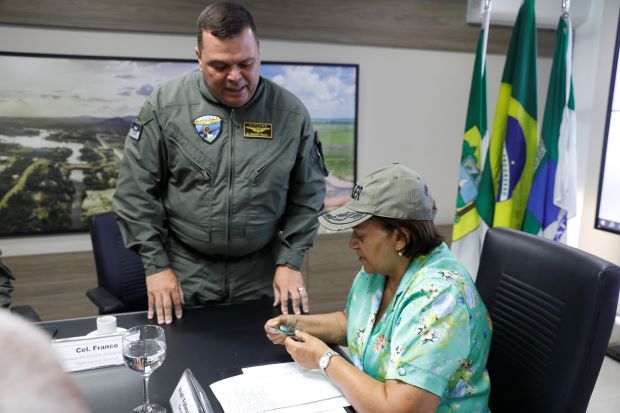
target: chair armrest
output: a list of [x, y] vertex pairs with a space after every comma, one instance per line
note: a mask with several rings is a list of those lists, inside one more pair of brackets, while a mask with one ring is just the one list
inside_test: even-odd
[[10, 308], [11, 312], [20, 316], [31, 322], [40, 322], [42, 321], [40, 317], [36, 311], [29, 305], [20, 305], [18, 306], [14, 306]]
[[91, 289], [87, 290], [86, 294], [89, 299], [96, 305], [99, 310], [99, 314], [112, 314], [122, 312], [124, 311], [125, 305], [116, 297], [107, 290], [101, 287]]
[[620, 344], [611, 344], [607, 347], [606, 354], [606, 355], [610, 357], [619, 362], [620, 362]]

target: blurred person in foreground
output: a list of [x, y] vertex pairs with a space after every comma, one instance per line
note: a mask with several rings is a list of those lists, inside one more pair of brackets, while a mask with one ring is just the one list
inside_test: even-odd
[[10, 314], [6, 309], [0, 309], [0, 364], [2, 371], [0, 375], [0, 412], [23, 413], [43, 412], [50, 413], [85, 413], [89, 411], [80, 393], [68, 374], [64, 371], [52, 352], [49, 338], [41, 331], [17, 316]]
[[[354, 229], [349, 244], [364, 266], [353, 282], [344, 311], [320, 315], [282, 315], [267, 321], [264, 331], [272, 342], [284, 345], [294, 360], [305, 368], [321, 368], [346, 397], [357, 412], [488, 412], [490, 385], [486, 367], [491, 338], [491, 322], [486, 309], [467, 270], [452, 254], [437, 231], [433, 221], [436, 214], [435, 203], [425, 183], [415, 171], [395, 163], [373, 173], [354, 187], [351, 198], [346, 205], [319, 218], [321, 225], [330, 230]], [[347, 345], [354, 366], [333, 351], [326, 343]], [[285, 337], [276, 327], [281, 324], [294, 328], [296, 337]]]
[[155, 90], [143, 106], [126, 139], [113, 205], [125, 244], [140, 255], [145, 269], [148, 298], [147, 318], [156, 316], [158, 323], [169, 323], [182, 316], [182, 303], [193, 305], [244, 301], [269, 298], [287, 314], [289, 297], [296, 314], [310, 309], [301, 269], [305, 252], [312, 246], [318, 226], [317, 218], [323, 207], [326, 171], [319, 139], [314, 129], [307, 108], [291, 92], [260, 76], [259, 41], [252, 15], [238, 3], [211, 3], [198, 17], [196, 56], [201, 72], [193, 72], [172, 81]]

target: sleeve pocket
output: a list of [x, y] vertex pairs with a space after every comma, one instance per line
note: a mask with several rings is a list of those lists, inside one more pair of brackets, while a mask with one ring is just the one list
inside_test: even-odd
[[314, 144], [312, 149], [313, 157], [318, 168], [321, 173], [324, 177], [328, 176], [329, 172], [326, 166], [322, 148], [322, 144], [320, 140], [318, 132], [315, 131], [314, 140]]

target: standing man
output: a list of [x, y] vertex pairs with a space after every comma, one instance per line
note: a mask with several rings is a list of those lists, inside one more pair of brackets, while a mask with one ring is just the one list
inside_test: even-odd
[[240, 4], [216, 3], [207, 6], [198, 18], [198, 44], [195, 50], [200, 70], [177, 79], [156, 90], [145, 103], [128, 134], [113, 205], [126, 246], [138, 252], [145, 268], [148, 294], [148, 319], [156, 315], [158, 323], [171, 323], [173, 310], [178, 319], [182, 316], [182, 303], [193, 305], [211, 302], [241, 301], [274, 296], [274, 306], [280, 305], [283, 313], [287, 313], [288, 298], [292, 299], [294, 312], [308, 311], [308, 297], [300, 271], [305, 252], [312, 245], [318, 226], [317, 217], [322, 209], [325, 190], [324, 177], [326, 173], [319, 139], [313, 128], [307, 109], [293, 94], [259, 75], [260, 61], [258, 38], [252, 16]]

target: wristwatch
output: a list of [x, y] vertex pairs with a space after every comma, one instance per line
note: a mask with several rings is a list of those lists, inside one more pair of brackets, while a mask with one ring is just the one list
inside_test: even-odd
[[325, 371], [329, 364], [332, 357], [340, 355], [337, 352], [332, 350], [327, 352], [320, 356], [319, 361], [319, 366], [326, 375], [326, 371]]

